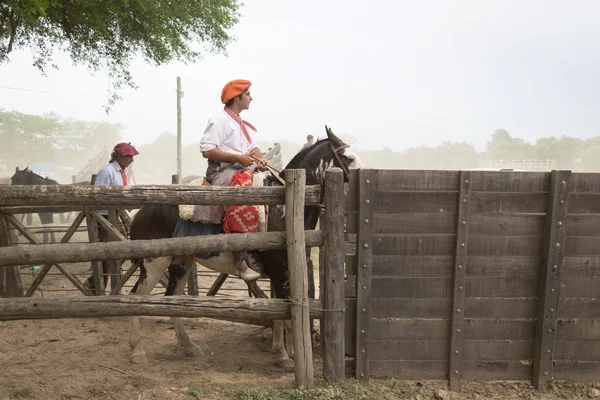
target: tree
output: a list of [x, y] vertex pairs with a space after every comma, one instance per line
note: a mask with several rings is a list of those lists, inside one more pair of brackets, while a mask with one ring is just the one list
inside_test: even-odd
[[6, 165], [10, 173], [17, 166], [23, 168], [36, 162], [43, 161], [59, 164], [67, 164], [74, 167], [80, 167], [103, 146], [112, 146], [121, 140], [120, 132], [122, 125], [103, 122], [88, 122], [62, 118], [52, 113], [41, 116], [0, 110], [0, 164]]
[[57, 49], [66, 50], [75, 64], [84, 66], [93, 71], [105, 70], [110, 78], [111, 84], [110, 94], [106, 111], [119, 99], [118, 90], [124, 86], [136, 88], [129, 69], [132, 59], [137, 55], [141, 55], [147, 63], [162, 65], [172, 61], [193, 62], [202, 58], [202, 52], [194, 46], [202, 43], [204, 50], [214, 53], [224, 52], [227, 45], [232, 39], [228, 32], [238, 21], [238, 0], [36, 0], [0, 0], [0, 63], [8, 61], [10, 52], [17, 48], [28, 48], [35, 53], [33, 64], [43, 73], [52, 60], [53, 52]]
[[492, 140], [487, 142], [487, 158], [498, 160], [502, 159], [505, 160], [521, 160], [535, 158], [533, 147], [532, 145], [527, 143], [522, 139], [514, 138], [504, 129], [497, 129], [492, 136]]

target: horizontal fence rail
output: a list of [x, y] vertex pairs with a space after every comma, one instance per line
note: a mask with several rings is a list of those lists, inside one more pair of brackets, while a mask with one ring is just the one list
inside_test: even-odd
[[[0, 300], [0, 320], [66, 318], [87, 318], [133, 316], [155, 316], [196, 318], [201, 317], [230, 320], [242, 320], [247, 319], [270, 320], [289, 319], [291, 315], [290, 308], [290, 301], [282, 299], [245, 299], [181, 296], [154, 297], [130, 295], [130, 296], [83, 297], [59, 299], [27, 298], [9, 298]], [[309, 300], [310, 318], [321, 318], [323, 314], [319, 300]]]
[[[191, 204], [218, 205], [279, 205], [285, 203], [285, 187], [217, 187], [180, 185], [132, 186], [125, 187], [113, 186], [76, 186], [54, 185], [17, 185], [3, 187], [0, 191], [0, 207], [8, 206], [39, 205], [43, 206], [62, 205], [80, 205], [127, 206], [133, 204], [143, 205], [150, 204]], [[305, 205], [318, 205], [320, 201], [320, 186], [307, 186], [305, 193]]]
[[[214, 251], [267, 250], [281, 249], [286, 248], [286, 232], [268, 232], [266, 233], [247, 233], [225, 234], [195, 237], [169, 238], [165, 239], [94, 243], [67, 243], [58, 245], [52, 244], [29, 246], [0, 247], [0, 267], [40, 263], [72, 263], [88, 261], [115, 260], [138, 258], [147, 258], [173, 255], [174, 256], [189, 255]], [[323, 242], [322, 231], [305, 231], [307, 246], [312, 247], [322, 246]]]

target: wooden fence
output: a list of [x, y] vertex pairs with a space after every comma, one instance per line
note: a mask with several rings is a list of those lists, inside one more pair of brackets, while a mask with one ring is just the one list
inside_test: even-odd
[[461, 380], [532, 380], [538, 388], [545, 389], [551, 380], [600, 380], [600, 303], [597, 298], [600, 293], [600, 175], [557, 171], [550, 173], [514, 172], [361, 170], [352, 175], [348, 194], [348, 237], [353, 243], [348, 246], [346, 268], [346, 350], [358, 380], [371, 377], [405, 379], [448, 379], [452, 389], [459, 389]]
[[[257, 299], [232, 301], [242, 308], [232, 310], [232, 304], [221, 299], [193, 298], [181, 299], [176, 296], [159, 304], [146, 298], [116, 296], [109, 298], [82, 298], [64, 300], [8, 298], [0, 300], [0, 319], [71, 318], [128, 315], [161, 315], [195, 317], [201, 316], [231, 320], [279, 319], [292, 317], [296, 370], [296, 386], [301, 387], [313, 387], [312, 355], [309, 318], [318, 318], [323, 320], [323, 334], [330, 345], [323, 348], [326, 378], [341, 379], [344, 375], [343, 332], [334, 321], [343, 320], [343, 264], [339, 261], [343, 246], [343, 199], [343, 175], [341, 169], [326, 172], [326, 186], [331, 194], [327, 202], [331, 215], [325, 213], [328, 229], [325, 235], [320, 231], [304, 231], [304, 206], [320, 204], [320, 187], [305, 187], [305, 170], [291, 170], [286, 172], [286, 187], [193, 187], [181, 185], [115, 187], [97, 186], [11, 186], [0, 189], [0, 207], [22, 207], [75, 205], [85, 207], [124, 207], [148, 204], [217, 204], [273, 205], [286, 204], [286, 232], [255, 233], [97, 243], [69, 243], [28, 246], [7, 246], [7, 214], [0, 213], [0, 272], [7, 271], [16, 265], [38, 263], [49, 265], [64, 262], [94, 261], [172, 255], [184, 255], [210, 251], [267, 250], [286, 248], [289, 260], [291, 301], [280, 299]], [[329, 247], [335, 254], [325, 254], [325, 259], [332, 262], [333, 270], [326, 273], [323, 290], [330, 293], [322, 302], [308, 301], [307, 294], [306, 247], [323, 246], [324, 240], [336, 244]], [[11, 290], [15, 296], [23, 295], [21, 288]], [[9, 286], [16, 283], [6, 279], [3, 284]], [[0, 275], [9, 278], [10, 274]]]

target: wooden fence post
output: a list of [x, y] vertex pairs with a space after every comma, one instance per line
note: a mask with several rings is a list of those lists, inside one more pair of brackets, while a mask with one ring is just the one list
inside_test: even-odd
[[[100, 261], [91, 261], [92, 275], [93, 273], [95, 287], [91, 289], [93, 290], [97, 296], [105, 294], [105, 289], [102, 264]], [[90, 210], [84, 207], [84, 213], [85, 211], [87, 229], [88, 233], [89, 243], [96, 243], [100, 242], [98, 228], [98, 224], [95, 218], [91, 214]], [[95, 180], [95, 175], [93, 175], [93, 180]]]
[[461, 380], [463, 373], [463, 356], [464, 344], [463, 340], [464, 328], [467, 255], [469, 216], [469, 207], [472, 182], [469, 171], [460, 171], [458, 186], [459, 190], [458, 197], [458, 210], [456, 224], [456, 239], [454, 257], [452, 305], [451, 312], [451, 327], [450, 338], [451, 336], [449, 359], [449, 384], [450, 390], [455, 391], [460, 390]]
[[[195, 261], [192, 265], [190, 274], [188, 278], [188, 285], [187, 287], [188, 291], [188, 295], [199, 296], [198, 275], [197, 263]], [[172, 174], [172, 184], [180, 184], [179, 174]], [[218, 287], [217, 290], [218, 292]]]
[[356, 317], [356, 379], [361, 380], [368, 380], [370, 376], [369, 359], [369, 337], [372, 263], [373, 264], [372, 250], [373, 244], [374, 197], [377, 185], [378, 174], [376, 170], [368, 170], [360, 169], [358, 175], [359, 200], [358, 209], [358, 233], [356, 242], [357, 262]]
[[325, 379], [336, 380], [343, 380], [345, 376], [345, 362], [344, 319], [345, 315], [344, 284], [344, 263], [345, 259], [344, 216], [345, 201], [344, 188], [344, 178], [342, 170], [338, 168], [325, 171], [325, 188], [324, 198], [325, 214], [324, 223], [326, 227], [324, 235], [324, 264], [319, 267], [323, 270], [324, 290], [321, 295], [324, 312], [322, 331], [323, 361], [323, 374]]
[[[0, 296], [7, 297], [23, 297], [23, 290], [20, 272], [18, 266], [10, 266], [8, 267], [0, 267]], [[11, 239], [8, 227], [8, 222], [3, 214], [0, 213], [0, 246], [5, 247], [11, 246]]]
[[314, 385], [314, 377], [308, 295], [308, 275], [306, 257], [306, 249], [304, 231], [304, 215], [306, 174], [305, 170], [287, 170], [285, 176], [286, 185], [285, 190], [285, 221], [290, 288], [291, 310], [293, 333], [293, 344], [295, 356], [295, 375], [297, 388], [312, 389]]
[[566, 237], [565, 225], [568, 207], [568, 193], [571, 171], [551, 171], [550, 178], [545, 223], [542, 265], [540, 273], [539, 299], [536, 329], [533, 371], [533, 382], [536, 388], [541, 391], [546, 391], [553, 377], [553, 365], [554, 347], [557, 325], [557, 315], [560, 287], [560, 273], [562, 266]]

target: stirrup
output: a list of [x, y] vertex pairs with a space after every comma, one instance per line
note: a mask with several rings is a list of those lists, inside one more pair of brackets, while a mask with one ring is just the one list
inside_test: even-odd
[[240, 272], [240, 276], [244, 281], [249, 282], [255, 281], [261, 277], [260, 273], [257, 272], [249, 268], [244, 272]]

